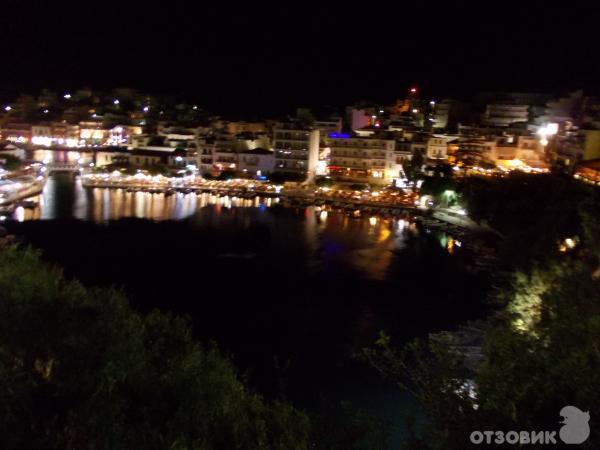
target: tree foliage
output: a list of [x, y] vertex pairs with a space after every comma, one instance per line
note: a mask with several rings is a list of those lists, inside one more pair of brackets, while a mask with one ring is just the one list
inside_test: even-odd
[[132, 310], [124, 296], [115, 290], [85, 288], [76, 281], [67, 280], [60, 271], [41, 262], [36, 252], [8, 246], [0, 250], [0, 430], [5, 448], [116, 449], [146, 448], [151, 449], [303, 449], [308, 447], [309, 419], [285, 402], [269, 403], [246, 387], [229, 360], [212, 345], [203, 346], [193, 339], [189, 324], [182, 319], [158, 312], [143, 317]]
[[567, 238], [580, 237], [583, 231], [582, 226], [581, 205], [590, 195], [589, 188], [570, 178], [554, 175], [532, 175], [515, 173], [505, 178], [487, 178], [473, 177], [461, 181], [458, 189], [463, 203], [472, 219], [480, 223], [485, 223], [503, 235], [504, 239], [499, 242], [501, 255], [513, 267], [530, 268], [533, 262], [549, 261], [558, 256], [560, 242]]
[[[543, 260], [525, 248], [529, 266], [516, 269], [496, 299], [501, 309], [490, 321], [482, 349], [482, 362], [475, 368], [467, 368], [455, 347], [433, 339], [414, 343], [398, 351], [384, 334], [372, 348], [363, 351], [368, 362], [380, 372], [397, 381], [402, 388], [410, 390], [419, 402], [428, 419], [425, 427], [409, 437], [405, 448], [456, 449], [470, 448], [469, 435], [474, 430], [559, 431], [560, 411], [564, 406], [573, 405], [584, 411], [591, 411], [592, 419], [600, 401], [600, 277], [598, 273], [598, 250], [600, 205], [597, 191], [586, 191], [566, 180], [542, 177], [539, 186], [528, 186], [532, 179], [528, 177], [507, 180], [503, 188], [509, 191], [494, 205], [486, 204], [486, 188], [497, 182], [480, 181], [476, 189], [484, 198], [471, 199], [470, 208], [482, 208], [476, 213], [503, 229], [509, 241], [524, 228], [537, 228], [539, 242], [556, 245], [556, 239], [566, 233], [579, 233], [579, 246], [565, 254], [548, 252]], [[600, 441], [600, 430], [592, 425], [592, 435], [580, 448], [593, 449]], [[528, 206], [543, 218], [532, 217]], [[559, 217], [566, 212], [572, 213], [573, 217]], [[551, 219], [559, 223], [546, 224]], [[556, 185], [558, 190], [547, 190]], [[530, 195], [520, 198], [527, 191]]]
[[22, 160], [17, 157], [13, 155], [9, 154], [2, 154], [0, 157], [0, 166], [4, 169], [8, 171], [13, 171], [19, 169], [22, 165]]

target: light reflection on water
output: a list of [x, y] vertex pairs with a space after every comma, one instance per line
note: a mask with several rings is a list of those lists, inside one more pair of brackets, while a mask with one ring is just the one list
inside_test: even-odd
[[[268, 211], [279, 199], [257, 197], [252, 199], [215, 195], [207, 193], [175, 193], [171, 195], [145, 192], [129, 192], [123, 189], [84, 188], [79, 178], [68, 175], [54, 175], [49, 177], [43, 193], [37, 197], [38, 206], [32, 209], [17, 208], [12, 218], [19, 221], [46, 219], [66, 219], [73, 218], [101, 223], [124, 218], [138, 218], [159, 221], [191, 218], [200, 225], [210, 224], [220, 226], [236, 221], [242, 229], [252, 223], [260, 222], [270, 227], [277, 234], [282, 232], [277, 244], [285, 247], [301, 241], [310, 254], [315, 265], [326, 264], [334, 268], [350, 267], [368, 278], [385, 280], [396, 253], [404, 247], [408, 238], [418, 233], [417, 226], [406, 217], [390, 217], [372, 216], [354, 217], [341, 211], [325, 210], [318, 207], [293, 208], [288, 214], [297, 216], [294, 223], [300, 218], [304, 236], [291, 237], [282, 218]], [[451, 253], [456, 252], [456, 246], [447, 245], [448, 237], [442, 236], [441, 245]]]
[[[97, 222], [103, 222], [125, 218], [143, 218], [157, 221], [166, 220], [180, 220], [190, 217], [199, 209], [212, 205], [218, 214], [223, 209], [244, 207], [253, 207], [263, 210], [275, 204], [275, 199], [265, 198], [246, 199], [237, 197], [219, 196], [207, 193], [198, 194], [192, 193], [187, 194], [177, 193], [170, 195], [137, 191], [132, 193], [124, 189], [84, 188], [79, 177], [69, 182], [73, 187], [65, 189], [63, 176], [50, 176], [41, 195], [31, 199], [39, 205], [32, 209], [19, 208], [13, 218], [19, 221], [43, 219], [41, 220], [72, 218]], [[69, 212], [69, 202], [73, 206]]]

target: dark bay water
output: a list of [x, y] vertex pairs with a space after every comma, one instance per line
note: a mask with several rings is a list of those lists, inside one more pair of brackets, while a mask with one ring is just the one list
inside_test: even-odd
[[433, 332], [448, 329], [485, 314], [483, 303], [488, 283], [486, 276], [470, 274], [465, 268], [472, 257], [466, 245], [460, 246], [448, 236], [418, 229], [409, 217], [384, 218], [378, 217], [351, 218], [340, 212], [318, 210], [313, 207], [285, 209], [275, 206], [273, 200], [244, 200], [192, 194], [166, 197], [161, 194], [130, 193], [120, 190], [86, 189], [68, 175], [51, 176], [36, 210], [19, 210], [7, 227], [33, 246], [42, 249], [45, 258], [64, 266], [67, 275], [77, 277], [87, 285], [116, 285], [124, 289], [137, 309], [145, 311], [156, 308], [190, 316], [196, 335], [203, 340], [215, 340], [247, 375], [250, 384], [269, 397], [283, 396], [310, 410], [323, 410], [346, 400], [400, 427], [405, 413], [413, 408], [409, 398], [352, 357], [359, 349], [374, 342], [380, 329], [390, 333], [398, 345]]

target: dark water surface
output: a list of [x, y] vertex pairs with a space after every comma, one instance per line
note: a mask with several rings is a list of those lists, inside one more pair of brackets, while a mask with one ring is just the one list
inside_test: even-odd
[[469, 274], [465, 268], [472, 255], [448, 236], [419, 230], [409, 218], [349, 217], [340, 212], [323, 212], [313, 207], [284, 209], [274, 205], [274, 200], [244, 200], [192, 194], [165, 195], [82, 188], [79, 181], [67, 175], [51, 176], [36, 210], [18, 210], [8, 228], [45, 253], [44, 258], [62, 265], [69, 276], [77, 277], [87, 285], [122, 286], [138, 310], [160, 309], [190, 315], [196, 335], [203, 340], [212, 339], [231, 354], [252, 385], [269, 397], [284, 396], [298, 405], [313, 410], [332, 407], [345, 400], [399, 427], [404, 413], [413, 408], [410, 399], [353, 358], [354, 353], [375, 340], [380, 330], [386, 330], [399, 345], [427, 333], [453, 328], [467, 320], [481, 317], [485, 312], [483, 302], [487, 287], [486, 277]]

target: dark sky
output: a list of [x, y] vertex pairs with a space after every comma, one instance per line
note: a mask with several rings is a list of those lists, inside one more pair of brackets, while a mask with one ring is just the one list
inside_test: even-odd
[[180, 94], [196, 99], [209, 108], [267, 112], [294, 107], [299, 104], [344, 103], [358, 99], [389, 101], [403, 95], [409, 85], [416, 84], [429, 96], [468, 94], [480, 90], [560, 91], [580, 86], [594, 91], [600, 83], [600, 17], [593, 2], [564, 2], [556, 6], [547, 1], [498, 2], [494, 1], [464, 1], [326, 2], [272, 2], [180, 1], [33, 1], [3, 0], [1, 10], [0, 67], [0, 94], [7, 95], [20, 91], [34, 91], [43, 87], [72, 90], [80, 86], [103, 88], [130, 86], [158, 93]]

